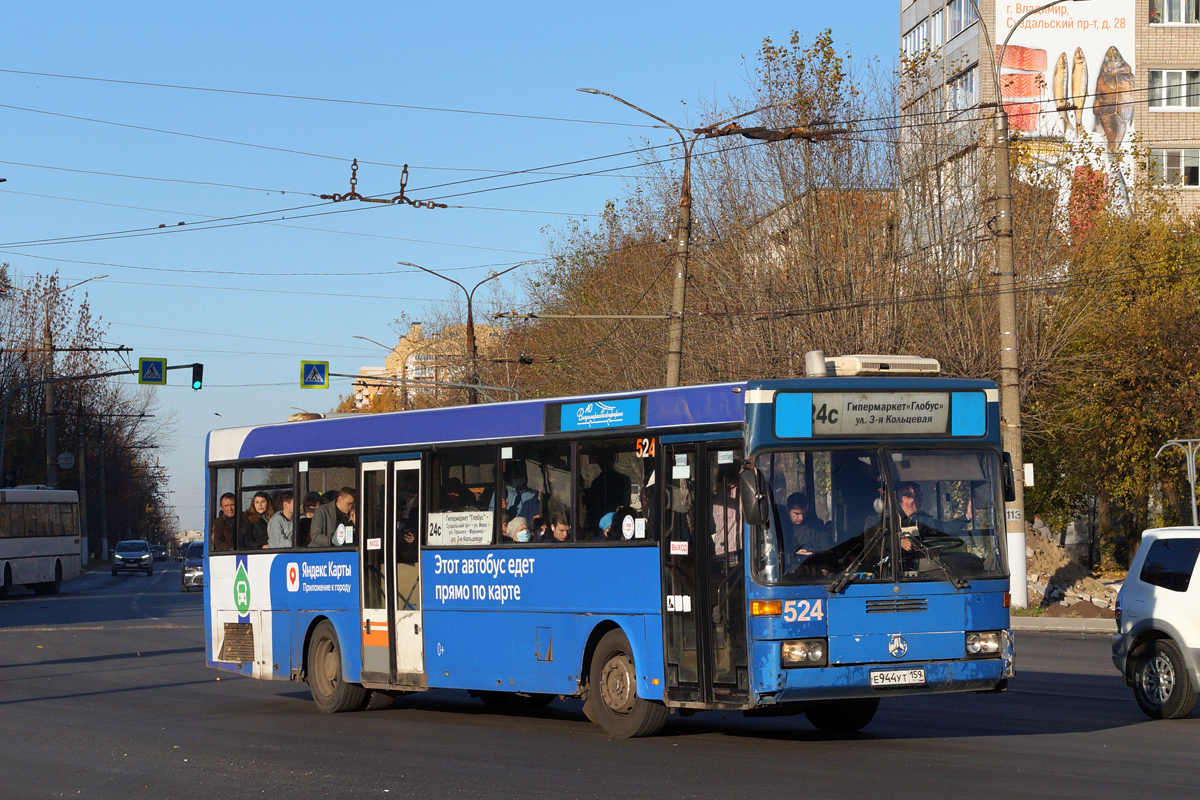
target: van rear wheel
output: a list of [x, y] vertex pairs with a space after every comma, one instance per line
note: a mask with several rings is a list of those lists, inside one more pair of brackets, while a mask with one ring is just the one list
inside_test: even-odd
[[624, 738], [652, 735], [662, 728], [668, 716], [667, 708], [660, 702], [650, 701], [637, 695], [637, 670], [628, 640], [620, 629], [614, 629], [605, 634], [597, 645], [591, 664], [587, 699], [585, 703], [585, 714], [611, 735]]
[[361, 685], [345, 681], [342, 674], [340, 645], [334, 627], [326, 620], [322, 620], [315, 629], [310, 642], [307, 662], [306, 679], [314, 702], [321, 711], [331, 713], [362, 710], [369, 702], [368, 690]]

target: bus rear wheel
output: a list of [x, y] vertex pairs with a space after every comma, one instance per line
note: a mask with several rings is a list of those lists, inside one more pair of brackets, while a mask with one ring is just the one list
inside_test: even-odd
[[367, 690], [361, 685], [345, 681], [342, 674], [340, 645], [334, 628], [327, 620], [322, 620], [313, 632], [308, 651], [306, 678], [314, 702], [321, 711], [331, 713], [362, 710], [369, 700]]
[[631, 648], [625, 635], [619, 628], [605, 634], [597, 645], [590, 667], [588, 695], [585, 705], [585, 714], [611, 735], [622, 738], [628, 738], [651, 735], [659, 731], [665, 723], [668, 711], [662, 703], [647, 700], [637, 695], [637, 671]]
[[820, 731], [833, 734], [848, 734], [858, 732], [871, 722], [877, 711], [879, 704], [879, 698], [856, 699], [837, 701], [809, 708], [805, 713], [811, 723]]

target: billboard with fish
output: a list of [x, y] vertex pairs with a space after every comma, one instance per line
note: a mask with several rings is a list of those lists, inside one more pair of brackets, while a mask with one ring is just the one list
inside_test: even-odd
[[[1061, 141], [1083, 141], [1102, 146], [1112, 158], [1130, 144], [1133, 132], [1135, 70], [1134, 47], [1135, 0], [1093, 0], [1085, 3], [1067, 2], [1028, 17], [1012, 36], [1000, 66], [1003, 103], [1009, 115], [1010, 129], [1028, 136]], [[997, 0], [996, 38], [998, 59], [1000, 44], [1022, 15], [1041, 3]]]

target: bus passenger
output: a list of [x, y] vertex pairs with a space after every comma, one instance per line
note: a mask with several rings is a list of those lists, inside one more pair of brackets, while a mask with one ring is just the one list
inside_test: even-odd
[[531, 541], [531, 535], [527, 521], [524, 517], [518, 516], [511, 519], [508, 523], [504, 532], [504, 539], [505, 543], [521, 543]]
[[294, 499], [293, 492], [285, 491], [280, 494], [281, 511], [270, 518], [267, 526], [268, 548], [273, 549], [289, 548], [294, 546], [294, 525], [293, 521]]
[[830, 548], [833, 543], [830, 539], [828, 527], [812, 511], [807, 496], [802, 492], [795, 492], [787, 497], [787, 506], [792, 538], [790, 548], [791, 552], [798, 556], [805, 557]]
[[605, 541], [609, 540], [614, 518], [614, 512], [609, 512], [600, 519], [598, 526], [598, 533], [592, 537], [591, 541]]
[[473, 496], [459, 478], [450, 478], [442, 485], [441, 496], [441, 505], [440, 510], [444, 512], [456, 512], [472, 510], [467, 500]]
[[250, 508], [244, 513], [241, 528], [241, 548], [254, 550], [261, 549], [266, 549], [268, 540], [267, 525], [274, 513], [269, 495], [265, 492], [259, 491], [253, 496]]
[[545, 522], [542, 516], [536, 515], [530, 520], [530, 527], [531, 541], [541, 541], [545, 531]]
[[630, 477], [618, 471], [615, 466], [616, 453], [608, 450], [602, 450], [593, 457], [599, 468], [599, 473], [582, 493], [586, 523], [593, 526], [607, 511], [630, 503], [632, 483]]
[[342, 487], [334, 502], [324, 504], [317, 509], [312, 520], [309, 547], [328, 547], [334, 545], [337, 529], [341, 526], [353, 527], [354, 522], [353, 515], [356, 499], [356, 491], [350, 487]]
[[319, 492], [309, 491], [304, 498], [302, 508], [302, 513], [296, 521], [296, 530], [297, 536], [296, 545], [302, 547], [308, 546], [311, 529], [311, 523], [316, 510], [321, 505]]
[[221, 512], [213, 522], [210, 533], [209, 545], [210, 551], [232, 550], [234, 546], [234, 537], [236, 497], [232, 492], [222, 494], [219, 501]]
[[561, 512], [556, 512], [551, 515], [550, 522], [541, 540], [544, 543], [555, 544], [569, 542], [571, 531], [569, 522], [565, 514]]

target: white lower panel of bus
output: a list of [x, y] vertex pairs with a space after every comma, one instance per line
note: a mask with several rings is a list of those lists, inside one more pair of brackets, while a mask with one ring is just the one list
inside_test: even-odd
[[53, 537], [19, 537], [0, 539], [0, 570], [6, 564], [11, 572], [13, 585], [19, 585], [50, 581], [54, 579], [56, 562], [61, 563], [63, 580], [72, 580], [80, 575], [80, 539], [76, 536], [57, 536]]

